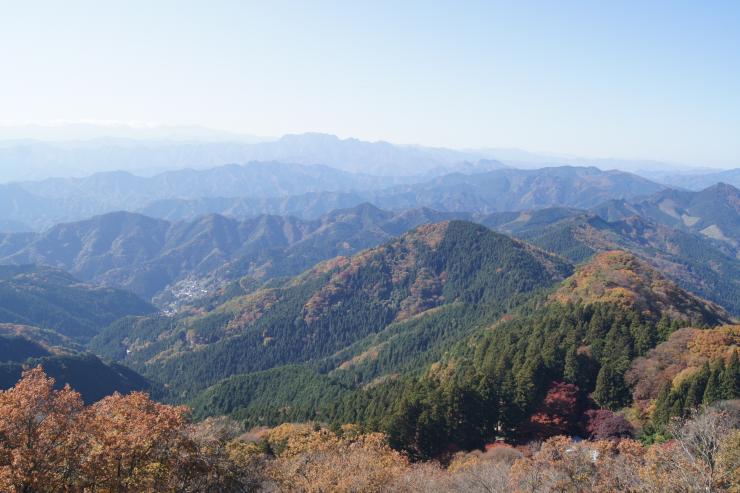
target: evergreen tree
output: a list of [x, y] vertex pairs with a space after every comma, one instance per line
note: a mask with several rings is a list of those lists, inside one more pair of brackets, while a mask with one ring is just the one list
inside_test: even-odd
[[594, 400], [602, 407], [612, 410], [616, 410], [627, 405], [629, 398], [629, 393], [622, 374], [614, 368], [610, 362], [606, 362], [601, 368], [596, 380], [596, 387], [593, 394]]
[[733, 351], [729, 361], [724, 370], [721, 377], [721, 393], [723, 399], [734, 399], [740, 397], [740, 361], [738, 357], [737, 349], [733, 350]]
[[576, 347], [573, 343], [566, 353], [564, 364], [563, 377], [566, 382], [579, 385], [580, 367]]
[[657, 334], [661, 342], [667, 340], [673, 330], [671, 322], [667, 314], [663, 313], [657, 325]]
[[639, 356], [645, 355], [649, 349], [653, 348], [657, 343], [658, 335], [656, 328], [652, 323], [639, 323], [633, 322], [630, 328], [634, 341], [634, 350], [636, 355]]
[[722, 359], [719, 360], [712, 368], [708, 379], [703, 398], [703, 404], [707, 405], [723, 399], [721, 380], [722, 373], [724, 369], [724, 364]]
[[672, 403], [671, 398], [671, 387], [670, 382], [666, 382], [661, 388], [661, 389], [656, 400], [655, 407], [652, 417], [652, 421], [656, 426], [661, 427], [665, 425], [670, 418], [670, 411]]
[[701, 368], [696, 374], [692, 376], [685, 402], [685, 406], [689, 408], [694, 408], [701, 405], [708, 380], [710, 376], [710, 369], [709, 365], [706, 361]]

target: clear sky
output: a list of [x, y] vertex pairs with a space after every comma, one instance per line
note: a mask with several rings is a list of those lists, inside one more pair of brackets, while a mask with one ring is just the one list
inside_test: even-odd
[[64, 120], [100, 120], [193, 124], [260, 135], [316, 131], [365, 139], [455, 147], [508, 147], [591, 156], [660, 159], [716, 166], [740, 166], [740, 1], [588, 1], [496, 2], [374, 1], [370, 2], [188, 1], [65, 1], [0, 0], [0, 122], [7, 124]]

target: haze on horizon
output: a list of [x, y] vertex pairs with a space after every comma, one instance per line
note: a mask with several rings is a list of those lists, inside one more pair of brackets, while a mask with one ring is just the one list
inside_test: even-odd
[[0, 27], [0, 51], [13, 76], [0, 78], [0, 123], [5, 129], [35, 123], [85, 122], [104, 126], [126, 121], [151, 132], [162, 126], [193, 126], [225, 130], [210, 135], [280, 136], [288, 133], [321, 132], [366, 140], [462, 149], [516, 148], [558, 155], [655, 160], [727, 169], [740, 166], [740, 43], [740, 5], [735, 2], [622, 2], [618, 4], [523, 2], [511, 6], [501, 2], [479, 2], [459, 10], [453, 2], [409, 3], [376, 2], [364, 4], [277, 2], [128, 2], [115, 4], [79, 1], [65, 2], [40, 1], [6, 4]]

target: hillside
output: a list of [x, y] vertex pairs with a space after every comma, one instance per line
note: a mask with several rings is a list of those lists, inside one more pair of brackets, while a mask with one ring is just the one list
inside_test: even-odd
[[66, 349], [50, 349], [25, 337], [14, 335], [0, 335], [0, 391], [12, 387], [21, 376], [23, 370], [41, 365], [47, 374], [55, 378], [57, 388], [61, 388], [68, 383], [81, 393], [84, 400], [89, 403], [99, 400], [115, 392], [126, 393], [136, 390], [152, 390], [150, 383], [144, 378], [128, 368], [114, 363], [106, 364], [92, 354], [73, 351]]
[[640, 260], [633, 255], [622, 251], [611, 251], [598, 254], [586, 264], [577, 269], [575, 274], [566, 280], [563, 284], [552, 296], [552, 300], [562, 303], [581, 303], [586, 304], [603, 303], [612, 304], [633, 310], [650, 319], [655, 319], [660, 315], [666, 315], [672, 319], [678, 319], [699, 324], [715, 325], [730, 320], [729, 315], [720, 307], [688, 293], [650, 267], [647, 263]]
[[[691, 327], [683, 328], [671, 334], [669, 338], [641, 357], [634, 360], [626, 375], [627, 381], [631, 384], [634, 404], [641, 412], [646, 413], [659, 396], [663, 388], [667, 385], [675, 392], [687, 392], [688, 383], [694, 378], [701, 375], [704, 365], [715, 364], [720, 358], [729, 364], [733, 354], [740, 346], [740, 325], [727, 325], [710, 329], [701, 330]], [[703, 397], [705, 389], [701, 389], [699, 397]], [[690, 407], [697, 404], [692, 402], [689, 406], [681, 407]]]
[[[613, 416], [607, 410], [617, 411], [632, 404], [632, 385], [626, 376], [635, 358], [650, 354], [650, 350], [687, 323], [681, 310], [693, 307], [700, 311], [704, 322], [723, 322], [726, 316], [723, 311], [675, 287], [667, 290], [657, 272], [623, 252], [609, 252], [595, 257], [562, 283], [559, 289], [544, 303], [533, 309], [516, 312], [486, 329], [477, 331], [454, 347], [421, 378], [408, 380], [399, 387], [373, 388], [345, 400], [338, 410], [327, 411], [341, 421], [354, 414], [371, 423], [391, 409], [395, 416], [385, 428], [407, 451], [425, 457], [435, 456], [452, 442], [463, 446], [471, 439], [479, 444], [491, 439], [491, 429], [498, 429], [511, 441], [541, 439], [560, 434], [585, 434], [589, 409], [601, 409], [603, 415]], [[447, 421], [442, 430], [421, 416], [459, 413], [460, 398], [470, 406], [463, 419], [465, 433], [460, 434], [459, 424]], [[364, 410], [362, 406], [377, 398], [382, 398], [386, 405]], [[436, 432], [431, 442], [419, 439]]]
[[[478, 315], [500, 312], [518, 295], [547, 287], [570, 272], [569, 265], [526, 244], [467, 222], [453, 221], [421, 226], [398, 239], [350, 257], [339, 257], [319, 264], [298, 277], [252, 293], [235, 297], [206, 312], [195, 310], [174, 320], [123, 321], [107, 329], [93, 340], [91, 347], [105, 355], [118, 358], [181, 391], [202, 387], [234, 374], [260, 371], [286, 364], [311, 361], [325, 358], [385, 329], [417, 323], [417, 317], [425, 313], [434, 318], [437, 308], [441, 317], [456, 307]], [[458, 333], [472, 327], [455, 328]]]
[[67, 273], [56, 269], [28, 265], [26, 266], [0, 266], [0, 323], [28, 325], [53, 331], [77, 341], [85, 341], [93, 336], [101, 329], [115, 320], [128, 315], [143, 315], [153, 313], [155, 308], [134, 295], [125, 291], [108, 288], [97, 288], [81, 283]]
[[671, 227], [701, 234], [709, 238], [725, 242], [731, 245], [737, 254], [740, 243], [740, 190], [730, 184], [718, 183], [703, 190], [694, 192], [690, 191], [666, 190], [658, 193], [644, 200], [634, 201], [614, 200], [598, 206], [593, 211], [608, 220], [622, 219], [637, 214]]
[[[465, 447], [491, 439], [491, 426], [513, 440], [528, 439], [566, 432], [583, 433], [578, 424], [585, 422], [584, 411], [597, 405], [615, 410], [629, 404], [631, 388], [624, 378], [634, 358], [644, 355], [678, 328], [689, 323], [686, 314], [707, 325], [727, 321], [726, 312], [674, 286], [646, 264], [623, 252], [608, 252], [596, 256], [565, 281], [549, 297], [530, 296], [527, 303], [511, 306], [507, 312], [482, 313], [471, 306], [445, 305], [397, 323], [323, 359], [288, 368], [233, 376], [205, 390], [192, 401], [201, 416], [226, 413], [244, 420], [250, 426], [292, 420], [315, 419], [339, 423], [356, 422], [386, 430], [411, 454], [432, 458], [453, 442]], [[544, 400], [554, 385], [573, 399], [572, 416], [551, 418], [555, 424], [547, 425], [549, 418], [540, 416]], [[420, 416], [462, 412], [460, 400], [465, 399], [464, 435], [435, 421], [422, 423]], [[424, 443], [415, 442], [422, 436], [435, 437]], [[454, 330], [457, 324], [467, 327], [463, 330]]]

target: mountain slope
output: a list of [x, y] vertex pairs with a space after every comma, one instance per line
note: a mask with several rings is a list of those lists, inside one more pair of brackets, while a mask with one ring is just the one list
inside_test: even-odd
[[[386, 430], [400, 447], [420, 456], [434, 456], [453, 444], [484, 444], [503, 434], [511, 440], [541, 438], [564, 432], [581, 433], [578, 423], [586, 420], [584, 413], [594, 403], [614, 410], [630, 403], [630, 389], [624, 378], [632, 360], [648, 351], [680, 326], [689, 323], [690, 313], [698, 323], [722, 323], [728, 319], [725, 311], [675, 287], [647, 265], [625, 252], [608, 252], [597, 256], [560, 284], [559, 289], [548, 297], [534, 295], [527, 304], [511, 306], [507, 313], [476, 313], [475, 305], [449, 304], [412, 316], [323, 359], [288, 368], [237, 375], [221, 381], [196, 396], [193, 401], [199, 415], [232, 414], [249, 425], [270, 424], [293, 420], [314, 419], [338, 423], [352, 422]], [[555, 427], [542, 409], [553, 388], [572, 393], [572, 415], [552, 417]], [[459, 415], [466, 433], [447, 432], [435, 417], [449, 415]], [[452, 341], [435, 346], [430, 341], [443, 332], [453, 333]], [[467, 328], [456, 332], [457, 322]], [[429, 437], [420, 444], [414, 437]]]
[[32, 266], [0, 266], [0, 323], [25, 324], [55, 331], [64, 336], [81, 341], [87, 340], [105, 326], [117, 319], [127, 315], [141, 315], [153, 313], [155, 308], [129, 292], [107, 288], [95, 288], [81, 283], [63, 271], [49, 268]]
[[124, 361], [186, 393], [234, 374], [260, 371], [286, 364], [304, 362], [324, 358], [394, 324], [402, 324], [436, 308], [459, 306], [499, 313], [516, 295], [546, 287], [570, 272], [567, 264], [528, 245], [471, 223], [452, 221], [422, 226], [398, 239], [348, 258], [340, 257], [320, 264], [292, 280], [231, 299], [205, 313], [196, 311], [173, 322], [154, 323], [150, 329], [136, 331], [130, 323], [112, 326], [95, 338], [92, 347], [115, 358], [126, 354]]
[[106, 364], [94, 355], [56, 349], [52, 351], [45, 347], [24, 337], [0, 335], [0, 389], [7, 389], [15, 385], [24, 370], [41, 364], [46, 373], [55, 379], [58, 389], [68, 384], [81, 393], [85, 402], [92, 403], [116, 392], [127, 393], [136, 390], [152, 390], [151, 385], [146, 379], [126, 367], [114, 363]]

